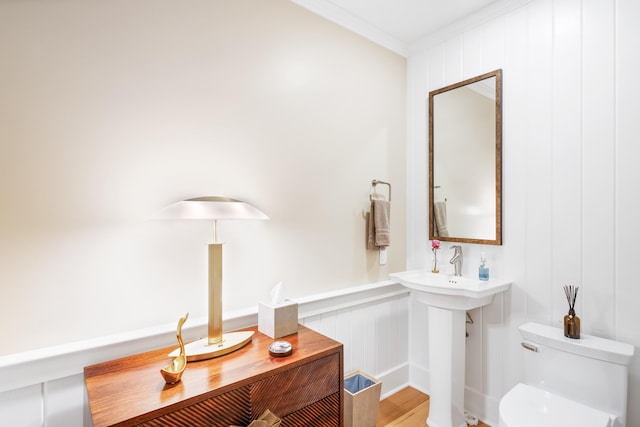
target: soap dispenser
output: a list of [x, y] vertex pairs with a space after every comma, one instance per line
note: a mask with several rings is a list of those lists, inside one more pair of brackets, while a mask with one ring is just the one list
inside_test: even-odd
[[481, 255], [481, 262], [479, 268], [479, 280], [484, 281], [488, 281], [489, 279], [489, 268], [487, 265], [486, 257], [484, 251]]

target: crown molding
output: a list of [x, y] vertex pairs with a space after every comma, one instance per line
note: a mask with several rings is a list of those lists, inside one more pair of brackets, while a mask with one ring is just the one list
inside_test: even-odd
[[327, 0], [290, 0], [293, 2], [357, 34], [404, 57], [407, 57], [408, 51], [408, 44], [392, 36], [363, 20]]
[[499, 0], [485, 7], [478, 11], [445, 26], [409, 44], [408, 51], [409, 55], [420, 52], [454, 37], [472, 28], [486, 23], [496, 18], [526, 5], [535, 0]]
[[404, 57], [408, 57], [412, 54], [425, 50], [432, 46], [451, 38], [469, 29], [485, 23], [493, 19], [525, 5], [535, 0], [498, 0], [476, 12], [466, 16], [435, 31], [411, 43], [406, 43], [395, 37], [381, 30], [338, 6], [329, 0], [291, 0], [292, 2], [317, 14], [367, 39]]

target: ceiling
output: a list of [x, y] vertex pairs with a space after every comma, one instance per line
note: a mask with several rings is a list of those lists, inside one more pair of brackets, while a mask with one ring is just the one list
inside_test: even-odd
[[407, 47], [434, 33], [461, 21], [468, 20], [474, 16], [495, 14], [524, 0], [292, 0], [295, 2], [349, 29], [402, 54], [406, 54]]

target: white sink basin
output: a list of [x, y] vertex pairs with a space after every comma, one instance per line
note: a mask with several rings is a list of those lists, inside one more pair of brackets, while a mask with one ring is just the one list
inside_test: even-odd
[[390, 274], [390, 278], [411, 289], [419, 301], [431, 306], [453, 310], [470, 310], [482, 306], [490, 304], [495, 294], [508, 290], [511, 284], [510, 282], [498, 280], [481, 281], [477, 279], [434, 273], [423, 270], [408, 271]]

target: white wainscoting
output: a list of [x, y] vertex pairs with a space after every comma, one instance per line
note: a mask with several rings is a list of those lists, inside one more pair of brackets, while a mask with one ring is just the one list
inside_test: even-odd
[[[30, 352], [0, 357], [0, 417], [3, 425], [15, 427], [71, 427], [92, 425], [84, 383], [83, 370], [85, 366], [175, 343], [175, 325], [164, 325], [158, 327]], [[408, 290], [400, 285], [387, 281], [314, 296], [298, 300], [300, 323], [343, 343], [345, 351], [345, 373], [360, 369], [380, 379], [383, 384], [383, 397], [409, 384], [410, 296]], [[257, 324], [257, 309], [225, 315], [225, 331]], [[192, 340], [206, 334], [206, 319], [190, 319], [191, 326], [184, 325], [183, 334], [186, 340]]]

